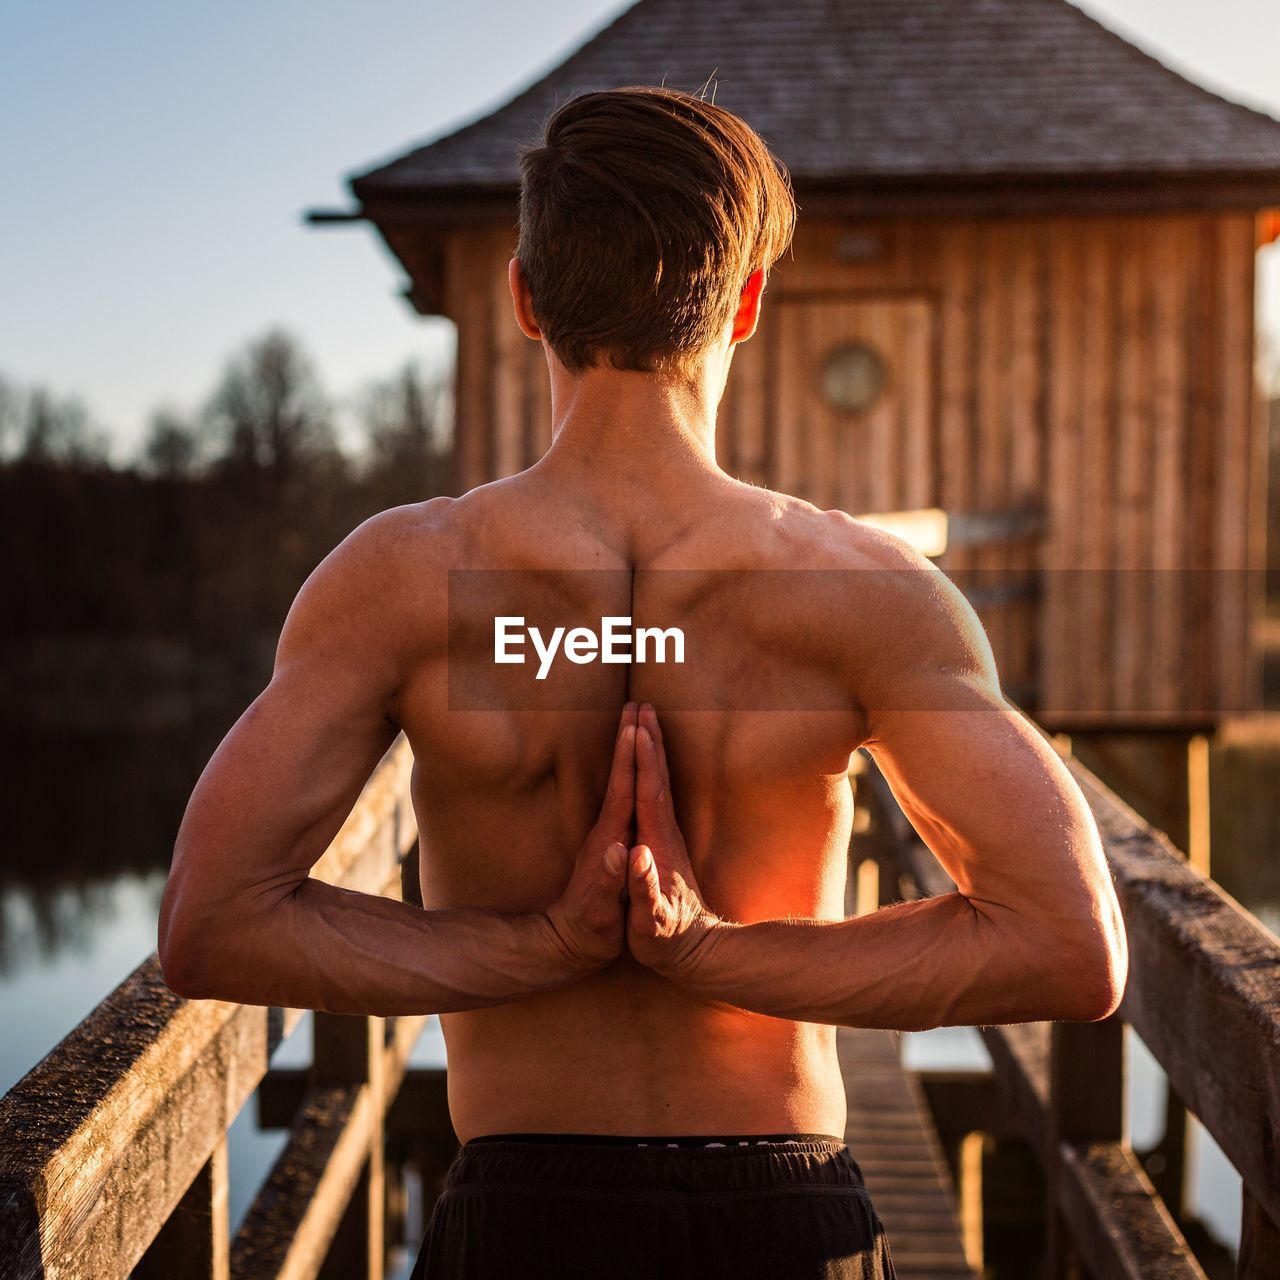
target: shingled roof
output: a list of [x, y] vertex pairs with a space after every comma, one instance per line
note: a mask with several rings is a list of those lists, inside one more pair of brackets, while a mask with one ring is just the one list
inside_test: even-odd
[[494, 112], [351, 181], [359, 199], [513, 192], [518, 187], [517, 146], [538, 136], [543, 121], [557, 105], [581, 91], [639, 83], [697, 90], [713, 77], [715, 102], [746, 117], [786, 163], [798, 188], [953, 180], [1064, 181], [1086, 179], [1262, 178], [1280, 200], [1280, 121], [1212, 94], [1175, 73], [1062, 0], [639, 0], [561, 64]]

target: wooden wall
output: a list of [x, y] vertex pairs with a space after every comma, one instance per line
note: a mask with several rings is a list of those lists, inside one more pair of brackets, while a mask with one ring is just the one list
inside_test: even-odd
[[[720, 417], [720, 462], [740, 478], [860, 513], [930, 506], [979, 517], [1039, 512], [1041, 533], [949, 550], [943, 562], [973, 598], [993, 643], [1007, 690], [1056, 727], [1206, 724], [1252, 705], [1257, 670], [1247, 631], [1261, 564], [1262, 461], [1252, 382], [1255, 221], [1250, 213], [942, 219], [849, 224], [803, 219], [793, 252], [772, 272], [759, 333], [738, 349]], [[458, 326], [459, 485], [464, 488], [520, 470], [538, 457], [550, 442], [550, 403], [541, 345], [525, 339], [513, 322], [505, 276], [515, 232], [480, 227], [451, 232], [446, 255], [446, 310]], [[890, 374], [884, 398], [863, 415], [831, 410], [819, 392], [821, 364], [833, 346], [866, 340], [883, 353]]]

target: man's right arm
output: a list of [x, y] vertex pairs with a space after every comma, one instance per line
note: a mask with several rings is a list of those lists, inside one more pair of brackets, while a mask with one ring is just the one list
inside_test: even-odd
[[310, 876], [311, 870], [350, 813], [365, 782], [399, 729], [392, 715], [403, 674], [443, 610], [432, 613], [421, 556], [405, 555], [432, 532], [415, 507], [383, 513], [350, 535], [308, 578], [286, 620], [271, 681], [224, 739], [195, 787], [180, 828], [158, 923], [158, 952], [167, 984], [188, 997], [376, 1015], [454, 1012], [500, 1004], [568, 984], [602, 967], [622, 951], [624, 856], [633, 808], [634, 706], [623, 707], [606, 796], [595, 828], [587, 835], [562, 896], [545, 912], [505, 913], [482, 909], [425, 910], [405, 902], [339, 887]]
[[[674, 979], [696, 993], [760, 1013], [796, 1020], [905, 1030], [1039, 1020], [1097, 1020], [1115, 1010], [1123, 990], [1128, 957], [1122, 919], [1091, 813], [1077, 785], [1037, 730], [1002, 698], [987, 641], [969, 605], [943, 575], [915, 556], [895, 552], [894, 567], [880, 583], [901, 642], [871, 644], [859, 652], [858, 692], [870, 731], [865, 743], [918, 832], [954, 880], [957, 891], [842, 921], [771, 920], [742, 925], [715, 920], [691, 946], [672, 947]], [[660, 833], [648, 840], [660, 879], [670, 840]], [[647, 790], [643, 775], [638, 781], [638, 807]], [[649, 753], [645, 734], [639, 758]]]

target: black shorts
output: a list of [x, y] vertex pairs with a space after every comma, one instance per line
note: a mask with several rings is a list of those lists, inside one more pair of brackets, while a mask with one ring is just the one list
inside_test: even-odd
[[720, 1138], [603, 1138], [590, 1135], [503, 1135], [473, 1140], [460, 1149], [429, 1222], [411, 1280], [490, 1280], [533, 1277], [560, 1280], [712, 1280], [716, 1277], [774, 1280], [884, 1280], [895, 1275], [888, 1244], [857, 1165], [843, 1140], [808, 1134]]

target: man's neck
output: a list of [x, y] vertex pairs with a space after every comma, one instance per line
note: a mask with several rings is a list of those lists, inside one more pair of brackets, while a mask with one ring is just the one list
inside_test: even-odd
[[720, 471], [715, 461], [715, 416], [724, 380], [710, 361], [688, 378], [597, 368], [572, 376], [551, 359], [553, 442], [543, 462], [546, 470], [568, 475], [588, 473], [596, 485], [627, 477], [643, 478], [649, 486], [661, 489], [662, 478]]

